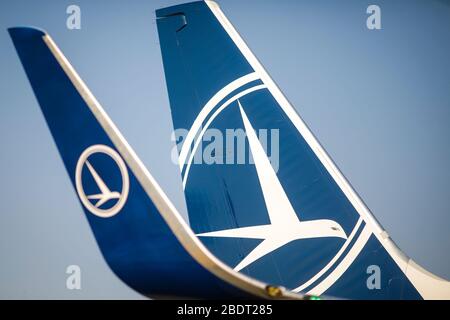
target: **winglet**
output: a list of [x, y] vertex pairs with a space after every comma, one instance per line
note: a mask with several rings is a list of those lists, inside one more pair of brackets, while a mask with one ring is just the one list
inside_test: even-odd
[[[10, 34], [70, 178], [105, 260], [120, 279], [137, 291], [148, 296], [216, 298], [226, 297], [245, 298], [253, 297], [272, 298], [266, 290], [266, 284], [235, 272], [221, 262], [206, 249], [197, 238], [130, 146], [97, 100], [49, 35], [36, 28], [21, 27], [8, 29]], [[99, 192], [99, 186], [89, 173], [86, 163], [92, 165], [110, 190], [118, 191], [120, 199], [95, 207], [88, 196]], [[302, 298], [283, 291], [283, 297]], [[130, 191], [124, 192], [124, 180]]]

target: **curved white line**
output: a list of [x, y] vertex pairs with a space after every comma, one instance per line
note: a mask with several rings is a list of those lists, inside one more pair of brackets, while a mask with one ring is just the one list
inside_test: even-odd
[[197, 133], [200, 129], [204, 120], [207, 116], [221, 100], [225, 98], [229, 94], [238, 88], [252, 81], [259, 79], [258, 73], [253, 72], [237, 79], [227, 85], [219, 91], [207, 102], [198, 115], [194, 121], [191, 128], [188, 133], [182, 146], [181, 150], [179, 154], [179, 160], [180, 170], [182, 171], [184, 165], [193, 141]]
[[359, 218], [356, 224], [351, 233], [345, 242], [338, 252], [333, 258], [322, 270], [309, 280], [302, 285], [294, 289], [291, 290], [294, 292], [300, 292], [311, 285], [313, 283], [318, 279], [331, 268], [340, 257], [353, 239], [362, 222], [362, 218]]
[[[229, 99], [217, 109], [209, 119], [198, 136], [196, 140], [192, 151], [190, 154], [189, 158], [184, 174], [182, 183], [183, 185], [183, 189], [185, 189], [186, 184], [190, 168], [197, 149], [200, 143], [205, 132], [212, 122], [218, 115], [221, 112], [233, 102], [242, 97], [254, 91], [259, 90], [266, 88], [266, 85], [258, 85], [247, 89], [243, 91]], [[185, 146], [186, 142], [182, 145]], [[206, 113], [205, 117], [208, 115]]]
[[328, 289], [338, 280], [354, 261], [360, 253], [369, 239], [372, 234], [370, 227], [366, 224], [360, 235], [348, 253], [337, 267], [319, 284], [308, 292], [308, 294], [313, 295], [321, 295]]

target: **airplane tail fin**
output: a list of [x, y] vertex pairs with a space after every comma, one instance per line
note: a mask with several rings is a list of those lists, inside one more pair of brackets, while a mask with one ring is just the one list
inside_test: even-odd
[[212, 252], [236, 270], [261, 280], [282, 285], [294, 291], [348, 298], [370, 299], [423, 298], [450, 297], [449, 282], [420, 271], [413, 262], [399, 251], [316, 139], [253, 54], [215, 2], [206, 0], [157, 10], [157, 23], [178, 152], [179, 163], [191, 226], [202, 241]]
[[[33, 28], [22, 27], [9, 29], [10, 34], [75, 190], [104, 257], [111, 269], [127, 284], [139, 292], [148, 296], [217, 298], [224, 297], [271, 297], [265, 284], [234, 272], [214, 257], [198, 240], [100, 105], [48, 34]], [[280, 297], [295, 297], [280, 290]]]

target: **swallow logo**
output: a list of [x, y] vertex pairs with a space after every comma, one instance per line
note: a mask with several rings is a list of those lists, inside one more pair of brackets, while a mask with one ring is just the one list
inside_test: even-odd
[[347, 232], [336, 219], [325, 219], [306, 220], [302, 219], [303, 213], [296, 211], [270, 162], [268, 157], [241, 103], [242, 98], [248, 95], [256, 95], [269, 89], [255, 71], [236, 79], [225, 86], [207, 101], [197, 116], [183, 142], [179, 155], [179, 165], [183, 180], [183, 189], [187, 188], [194, 155], [206, 130], [211, 126], [217, 117], [227, 108], [238, 108], [247, 138], [250, 152], [252, 157], [269, 220], [268, 224], [217, 230], [197, 234], [198, 237], [256, 239], [262, 241], [234, 265], [234, 270], [245, 272], [245, 268], [292, 242], [297, 240], [327, 238], [341, 239], [345, 240], [335, 255], [316, 273], [310, 279], [302, 279], [300, 283], [294, 283], [286, 284], [295, 292], [303, 291], [315, 295], [320, 295], [336, 282], [354, 261], [372, 234], [371, 230], [361, 217], [355, 223]]
[[[117, 214], [123, 207], [127, 200], [129, 189], [129, 178], [126, 166], [120, 155], [113, 149], [105, 145], [93, 145], [85, 150], [81, 155], [77, 163], [75, 175], [76, 189], [81, 201], [87, 210], [89, 210], [94, 215], [105, 218], [111, 217]], [[92, 156], [92, 155], [100, 153], [106, 155], [115, 163], [119, 170], [121, 175], [122, 185], [120, 192], [117, 190], [111, 190], [88, 159]], [[82, 172], [85, 167], [87, 168], [95, 183], [99, 192], [94, 194], [86, 195], [83, 185]], [[116, 202], [109, 208], [102, 208], [107, 202], [114, 201]]]
[[199, 234], [196, 236], [205, 237], [221, 237], [240, 238], [259, 239], [263, 240], [260, 244], [249, 253], [234, 269], [238, 272], [257, 260], [294, 240], [313, 238], [336, 237], [347, 239], [346, 234], [341, 226], [336, 222], [332, 220], [324, 219], [308, 221], [300, 221], [281, 184], [258, 138], [239, 100], [238, 104], [249, 143], [250, 149], [253, 156], [257, 173], [260, 183], [271, 224], [265, 225], [237, 228]]

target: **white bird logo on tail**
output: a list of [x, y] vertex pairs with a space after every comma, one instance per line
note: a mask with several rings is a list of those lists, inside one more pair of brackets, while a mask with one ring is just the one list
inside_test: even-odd
[[234, 269], [239, 271], [266, 255], [287, 244], [295, 240], [312, 238], [335, 237], [347, 239], [347, 235], [341, 226], [336, 221], [325, 219], [305, 221], [300, 220], [288, 198], [251, 124], [238, 99], [238, 104], [258, 176], [269, 217], [270, 223], [271, 224], [237, 228], [198, 234], [196, 235], [200, 237], [219, 237], [261, 239], [264, 240], [246, 256]]

